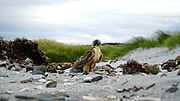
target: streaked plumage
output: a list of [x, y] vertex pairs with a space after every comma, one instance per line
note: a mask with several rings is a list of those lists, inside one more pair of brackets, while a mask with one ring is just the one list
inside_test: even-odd
[[96, 63], [101, 61], [102, 57], [103, 56], [99, 47], [98, 46], [102, 43], [98, 40], [94, 40], [92, 44], [92, 47], [87, 51], [79, 58], [78, 58], [74, 64], [74, 66], [73, 71], [78, 72], [83, 72], [81, 71], [86, 72], [90, 72], [94, 71], [96, 64]]

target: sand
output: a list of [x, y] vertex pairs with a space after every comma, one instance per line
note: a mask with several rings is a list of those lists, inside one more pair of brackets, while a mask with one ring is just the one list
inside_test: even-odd
[[[149, 101], [180, 101], [180, 89], [179, 91], [180, 84], [178, 84], [180, 81], [180, 77], [176, 74], [180, 71], [178, 70], [171, 72], [163, 71], [156, 75], [149, 74], [149, 75], [142, 73], [134, 75], [122, 75], [120, 74], [116, 76], [108, 76], [104, 74], [99, 74], [91, 73], [88, 75], [82, 75], [82, 73], [69, 73], [67, 69], [64, 74], [52, 73], [48, 73], [48, 76], [44, 79], [42, 79], [43, 75], [33, 75], [29, 72], [25, 72], [25, 69], [18, 71], [8, 70], [4, 67], [0, 67], [0, 99], [5, 98], [9, 101], [13, 101], [18, 99], [14, 96], [20, 95], [33, 97], [39, 94], [44, 93], [55, 93], [60, 92], [64, 95], [68, 95], [70, 97], [65, 100], [76, 101], [87, 101], [88, 97], [92, 101], [121, 101], [119, 100], [128, 101], [145, 101], [145, 99]], [[110, 60], [106, 62], [101, 62], [96, 65], [101, 66], [107, 64], [109, 64], [115, 68], [121, 64], [126, 63], [130, 59], [134, 59], [141, 63], [157, 64], [161, 64], [166, 61], [170, 59], [174, 59], [176, 56], [180, 55], [180, 47], [177, 47], [171, 50], [162, 47], [160, 48], [142, 49], [138, 49], [131, 52], [117, 61], [110, 64]], [[87, 83], [83, 82], [84, 79], [90, 77], [92, 78], [95, 77], [102, 75], [103, 79], [96, 82]], [[47, 88], [46, 85], [49, 81], [57, 81], [57, 86], [54, 88]], [[21, 80], [31, 79], [33, 81], [26, 83], [21, 83]], [[28, 101], [34, 101], [33, 99]]]

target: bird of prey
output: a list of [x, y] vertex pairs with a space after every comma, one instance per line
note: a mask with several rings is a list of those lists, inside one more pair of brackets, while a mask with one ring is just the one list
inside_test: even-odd
[[79, 58], [78, 58], [74, 64], [73, 69], [72, 67], [72, 72], [88, 72], [86, 73], [93, 72], [95, 70], [96, 64], [96, 63], [100, 62], [103, 56], [103, 54], [102, 54], [100, 49], [99, 46], [101, 44], [100, 40], [97, 40], [97, 39], [93, 41], [92, 44], [91, 48], [87, 51]]

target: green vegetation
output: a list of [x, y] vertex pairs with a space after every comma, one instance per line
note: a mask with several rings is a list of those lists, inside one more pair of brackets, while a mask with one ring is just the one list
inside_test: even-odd
[[[129, 52], [133, 50], [141, 47], [142, 48], [162, 47], [167, 47], [170, 49], [176, 47], [176, 45], [180, 45], [180, 32], [169, 32], [157, 31], [155, 35], [151, 38], [137, 37], [134, 38], [128, 42], [123, 44], [112, 45], [104, 44], [106, 45], [101, 45], [100, 47], [104, 56], [103, 58], [106, 59], [115, 59], [121, 57], [125, 55]], [[79, 46], [67, 45], [62, 43], [58, 43], [58, 42], [52, 40], [41, 39], [35, 41], [39, 44], [39, 48], [43, 51], [44, 51], [47, 56], [54, 62], [73, 62], [92, 46], [88, 45], [84, 46]]]

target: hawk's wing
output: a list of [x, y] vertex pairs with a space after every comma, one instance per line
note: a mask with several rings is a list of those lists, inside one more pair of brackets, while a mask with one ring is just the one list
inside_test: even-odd
[[83, 56], [82, 56], [76, 60], [76, 62], [74, 64], [74, 68], [79, 69], [83, 69], [83, 66], [87, 63], [92, 60], [92, 59], [95, 54], [95, 52], [93, 48], [95, 47], [92, 47], [92, 48], [84, 53]]

